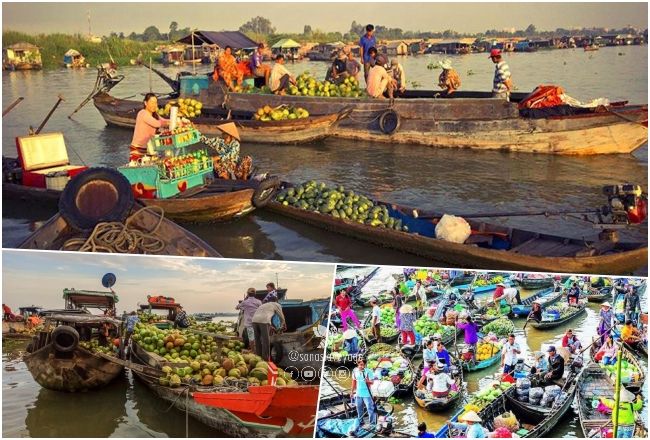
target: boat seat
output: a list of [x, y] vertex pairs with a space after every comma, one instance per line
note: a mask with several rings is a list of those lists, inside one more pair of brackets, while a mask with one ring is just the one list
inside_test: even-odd
[[16, 137], [16, 144], [19, 162], [23, 171], [22, 178], [23, 185], [33, 187], [46, 188], [46, 175], [53, 172], [67, 171], [69, 177], [73, 177], [88, 167], [70, 164], [64, 139], [63, 134], [59, 132], [28, 136]]

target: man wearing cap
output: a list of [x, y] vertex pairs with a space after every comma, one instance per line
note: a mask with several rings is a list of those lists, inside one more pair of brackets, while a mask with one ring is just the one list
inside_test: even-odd
[[456, 70], [452, 68], [452, 64], [450, 59], [445, 59], [441, 61], [440, 60], [439, 65], [442, 71], [439, 76], [438, 80], [438, 84], [441, 89], [445, 89], [447, 94], [450, 95], [455, 91], [461, 86], [461, 81], [459, 75]]
[[373, 60], [369, 53], [371, 48], [375, 48], [377, 45], [376, 37], [374, 35], [374, 27], [372, 24], [368, 24], [365, 29], [366, 30], [365, 34], [361, 36], [359, 43], [360, 49], [360, 58], [364, 66], [364, 77], [366, 81], [366, 85], [368, 82], [368, 77], [370, 69], [373, 65]]
[[343, 82], [348, 75], [347, 70], [347, 56], [341, 48], [338, 53], [332, 64], [328, 70], [326, 74], [325, 80], [338, 85]]
[[381, 311], [378, 305], [378, 301], [376, 297], [371, 297], [370, 303], [372, 307], [371, 318], [371, 326], [373, 335], [377, 343], [381, 342], [380, 321], [381, 315]]
[[620, 393], [620, 402], [617, 409], [615, 400], [602, 397], [600, 397], [600, 402], [605, 406], [612, 409], [612, 421], [615, 422], [617, 412], [618, 414], [618, 421], [617, 438], [633, 438], [635, 429], [635, 411], [640, 411], [643, 407], [643, 400], [640, 394], [635, 397], [633, 393], [622, 387]]
[[248, 340], [248, 346], [250, 350], [253, 350], [255, 341], [254, 332], [252, 322], [252, 318], [256, 311], [262, 303], [260, 300], [255, 297], [256, 292], [256, 288], [249, 288], [247, 291], [246, 297], [237, 304], [236, 309], [241, 310], [243, 314], [244, 332], [245, 330]]
[[517, 355], [521, 353], [521, 349], [519, 345], [515, 340], [515, 334], [510, 334], [507, 341], [504, 343], [501, 359], [501, 366], [503, 369], [503, 373], [507, 374], [514, 371], [518, 360]]
[[402, 345], [415, 345], [416, 340], [414, 330], [415, 315], [414, 310], [412, 306], [407, 304], [403, 304], [399, 309], [400, 315], [400, 322], [399, 329], [401, 333]]
[[547, 351], [549, 355], [548, 360], [550, 370], [544, 375], [544, 379], [546, 383], [553, 382], [561, 379], [564, 373], [565, 362], [563, 357], [558, 354], [556, 350], [555, 346], [550, 346]]
[[461, 430], [465, 432], [464, 438], [472, 439], [481, 438], [487, 438], [488, 431], [481, 425], [482, 420], [475, 411], [470, 411], [462, 415], [461, 423], [449, 422], [448, 424], [451, 428]]
[[284, 65], [285, 63], [285, 59], [283, 54], [278, 54], [276, 57], [276, 61], [271, 70], [269, 78], [269, 87], [274, 94], [285, 95], [287, 90], [291, 84], [296, 85], [296, 78], [290, 73]]
[[390, 73], [392, 77], [395, 81], [395, 90], [400, 94], [404, 93], [406, 89], [406, 76], [405, 71], [403, 67], [396, 59], [392, 59], [389, 63], [390, 67]]
[[493, 82], [493, 96], [496, 97], [508, 100], [513, 87], [511, 79], [511, 75], [509, 67], [505, 61], [502, 58], [501, 50], [497, 49], [492, 49], [489, 57], [495, 65], [495, 72]]

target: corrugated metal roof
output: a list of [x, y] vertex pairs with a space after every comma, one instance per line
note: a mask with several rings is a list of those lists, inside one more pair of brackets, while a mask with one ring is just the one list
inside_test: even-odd
[[[214, 31], [196, 31], [194, 34], [194, 45], [200, 45], [204, 43], [211, 44], [215, 44], [222, 48], [226, 46], [230, 46], [234, 49], [249, 49], [256, 48], [258, 43], [257, 43], [239, 31], [222, 31], [218, 32]], [[192, 33], [180, 39], [176, 42], [187, 44], [192, 44]]]
[[40, 49], [36, 46], [32, 44], [24, 42], [20, 42], [13, 45], [7, 47], [7, 49], [10, 49], [16, 51], [35, 51]]

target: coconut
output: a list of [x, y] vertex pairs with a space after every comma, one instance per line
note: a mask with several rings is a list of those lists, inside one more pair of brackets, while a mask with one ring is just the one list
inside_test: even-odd
[[201, 372], [201, 374], [205, 376], [206, 375], [207, 375], [211, 374], [211, 370], [207, 368], [204, 368]]
[[229, 372], [234, 366], [235, 365], [232, 359], [228, 358], [224, 360], [222, 365], [225, 370]]
[[261, 361], [256, 364], [255, 368], [259, 368], [264, 370], [267, 371], [268, 371], [268, 366], [267, 362]]
[[213, 377], [213, 383], [211, 383], [215, 386], [221, 385], [223, 383], [224, 379], [222, 376], [218, 376], [218, 375]]
[[176, 387], [180, 386], [181, 382], [181, 381], [180, 377], [176, 374], [173, 374], [169, 380], [169, 383], [171, 387]]
[[276, 381], [276, 385], [279, 386], [286, 386], [286, 383], [284, 379], [279, 377], [278, 377]]
[[241, 373], [242, 376], [247, 376], [248, 374], [248, 369], [246, 365], [241, 365], [237, 367]]
[[214, 378], [212, 375], [208, 374], [208, 375], [203, 376], [201, 383], [206, 386], [212, 385], [214, 380]]
[[169, 366], [163, 366], [162, 368], [162, 372], [166, 374], [168, 374], [172, 373], [172, 368]]
[[241, 373], [239, 369], [233, 368], [228, 372], [228, 376], [231, 377], [237, 378], [241, 377]]

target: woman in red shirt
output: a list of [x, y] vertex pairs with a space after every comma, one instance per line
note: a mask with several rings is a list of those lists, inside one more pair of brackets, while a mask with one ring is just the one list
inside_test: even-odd
[[355, 313], [352, 309], [352, 302], [345, 289], [344, 289], [335, 297], [335, 304], [339, 312], [341, 318], [342, 326], [344, 331], [348, 329], [348, 325], [347, 321], [349, 317], [353, 321], [355, 328], [360, 328], [360, 323]]

